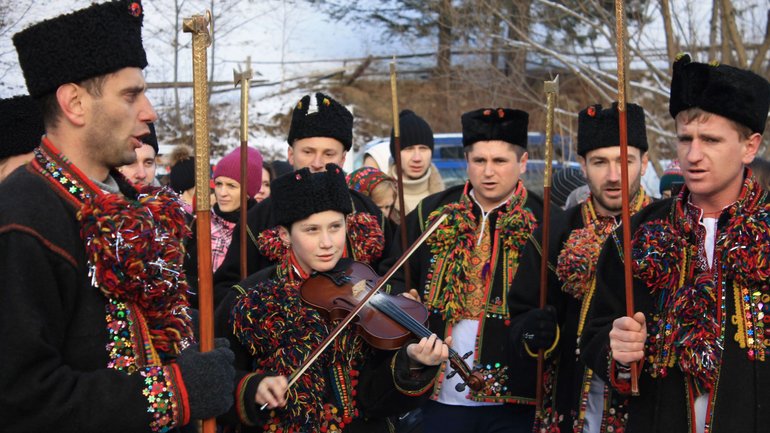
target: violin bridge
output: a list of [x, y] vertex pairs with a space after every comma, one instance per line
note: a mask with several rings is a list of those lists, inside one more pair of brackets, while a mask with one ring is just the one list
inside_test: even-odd
[[365, 295], [367, 291], [367, 280], [363, 279], [362, 280], [355, 284], [352, 288], [352, 293], [355, 298], [359, 300], [363, 298], [363, 295]]

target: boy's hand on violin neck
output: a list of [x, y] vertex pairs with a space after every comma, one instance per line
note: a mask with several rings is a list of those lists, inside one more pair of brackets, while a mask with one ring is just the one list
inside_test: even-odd
[[257, 405], [262, 406], [266, 404], [269, 409], [280, 407], [284, 407], [286, 404], [286, 396], [288, 389], [288, 382], [286, 376], [267, 376], [261, 380], [258, 386], [255, 398]]
[[429, 337], [423, 338], [417, 343], [412, 343], [407, 346], [407, 353], [411, 361], [410, 368], [419, 368], [425, 366], [432, 366], [439, 365], [447, 360], [449, 355], [449, 344], [450, 346], [453, 338], [448, 336], [445, 343], [434, 334]]
[[407, 292], [401, 293], [401, 295], [407, 298], [417, 302], [420, 302], [419, 294], [416, 289], [411, 289]]

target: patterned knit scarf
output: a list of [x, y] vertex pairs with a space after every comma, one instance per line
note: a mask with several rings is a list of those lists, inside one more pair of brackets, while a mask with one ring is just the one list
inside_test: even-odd
[[[556, 272], [559, 280], [563, 282], [562, 290], [579, 300], [583, 299], [586, 294], [592, 292], [595, 286], [596, 274], [596, 264], [603, 245], [607, 238], [617, 226], [615, 218], [610, 216], [600, 216], [596, 214], [593, 203], [593, 195], [589, 197], [581, 206], [581, 210], [584, 227], [571, 232], [558, 257]], [[651, 203], [651, 199], [641, 188], [629, 208], [632, 215]]]
[[146, 320], [152, 348], [162, 359], [179, 354], [181, 341], [193, 338], [186, 297], [187, 285], [182, 267], [184, 252], [183, 239], [189, 235], [179, 201], [171, 190], [147, 188], [134, 199], [115, 194], [104, 193], [54, 148], [46, 138], [42, 145], [36, 151], [33, 166], [75, 205], [80, 209], [77, 216], [81, 226], [81, 236], [84, 241], [92, 282], [110, 301], [131, 303]]
[[[473, 204], [466, 185], [465, 191], [457, 202], [447, 204], [437, 209], [428, 216], [428, 226], [445, 212], [448, 216], [426, 242], [433, 257], [431, 269], [427, 276], [429, 281], [428, 286], [425, 291], [427, 307], [442, 312], [444, 320], [454, 323], [463, 316], [464, 289], [471, 276], [470, 254], [476, 246], [479, 228], [477, 219], [473, 212]], [[498, 239], [507, 258], [511, 278], [515, 273], [518, 266], [519, 252], [536, 226], [535, 217], [529, 209], [524, 207], [527, 199], [527, 191], [520, 180], [511, 199], [496, 210], [498, 218], [492, 239]], [[490, 269], [496, 260], [494, 252], [486, 269]]]
[[766, 332], [763, 317], [770, 314], [770, 305], [764, 300], [770, 297], [770, 266], [770, 206], [765, 201], [765, 194], [748, 171], [738, 200], [723, 211], [720, 221], [728, 220], [722, 232], [717, 234], [714, 256], [714, 266], [710, 268], [706, 262], [703, 243], [704, 234], [698, 234], [700, 211], [686, 203], [689, 191], [683, 190], [672, 204], [670, 219], [650, 221], [641, 226], [635, 235], [632, 249], [635, 276], [645, 282], [658, 300], [657, 309], [652, 318], [648, 319], [649, 333], [646, 350], [650, 361], [649, 367], [653, 377], [666, 376], [667, 370], [675, 365], [695, 379], [697, 387], [704, 392], [713, 388], [720, 365], [725, 335], [721, 332], [725, 324], [716, 320], [720, 316], [725, 319], [725, 304], [716, 302], [721, 293], [729, 288], [727, 280], [732, 280], [736, 313], [731, 319], [738, 329], [734, 338], [747, 352], [748, 359], [764, 361], [767, 350], [763, 342], [770, 337], [770, 326]]

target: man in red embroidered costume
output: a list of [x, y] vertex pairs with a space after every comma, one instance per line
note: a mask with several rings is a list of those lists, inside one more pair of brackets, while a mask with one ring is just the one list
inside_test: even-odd
[[[352, 145], [353, 115], [341, 104], [329, 96], [322, 93], [316, 93], [312, 95], [306, 95], [294, 106], [288, 138], [288, 161], [295, 169], [308, 168], [313, 172], [323, 171], [328, 163], [343, 167], [346, 156]], [[248, 232], [247, 253], [248, 276], [278, 262], [281, 258], [274, 255], [266, 244], [259, 240], [260, 234], [268, 230], [276, 230], [276, 216], [272, 206], [272, 198], [267, 198], [248, 211], [246, 228]], [[240, 281], [240, 231], [243, 223], [239, 222], [234, 229], [231, 243], [224, 260], [214, 276], [215, 290], [215, 300], [217, 304], [230, 291], [231, 287]], [[347, 224], [378, 225], [385, 232], [384, 245], [386, 251], [392, 235], [392, 226], [390, 221], [368, 197], [358, 191], [348, 190], [353, 206], [353, 213], [348, 217], [355, 219]], [[352, 258], [375, 265], [381, 259], [379, 254], [365, 259], [348, 252]]]
[[115, 1], [96, 5], [34, 25], [13, 36], [30, 95], [41, 103], [46, 133], [31, 162], [0, 184], [0, 300], [0, 412], [4, 432], [170, 432], [196, 418], [210, 418], [226, 411], [232, 403], [233, 354], [223, 341], [217, 350], [203, 354], [191, 346], [193, 336], [185, 293], [187, 287], [182, 269], [182, 239], [187, 233], [179, 204], [170, 191], [153, 189], [136, 190], [115, 168], [134, 161], [142, 136], [149, 133], [147, 124], [157, 117], [145, 93], [146, 86], [142, 70], [147, 64], [141, 38], [142, 7], [139, 1]]
[[10, 98], [0, 100], [0, 136], [3, 140], [0, 144], [0, 182], [11, 174], [14, 170], [30, 161], [32, 157], [34, 148], [39, 145], [41, 136], [45, 133], [40, 110], [36, 102], [29, 95], [21, 95]]
[[[550, 267], [548, 287], [547, 309], [539, 310], [540, 272], [518, 273], [513, 285], [522, 288], [513, 292], [512, 299], [514, 342], [525, 345], [525, 351], [535, 357], [539, 348], [554, 350], [546, 352], [548, 361], [544, 382], [546, 389], [542, 419], [538, 419], [538, 431], [588, 433], [623, 430], [626, 396], [617, 396], [580, 361], [577, 346], [596, 285], [596, 263], [605, 240], [620, 223], [621, 202], [621, 165], [617, 103], [605, 109], [600, 105], [592, 105], [579, 113], [577, 149], [582, 170], [590, 190], [589, 198], [580, 205], [574, 206], [552, 220], [549, 250]], [[635, 104], [627, 104], [629, 193], [632, 214], [652, 202], [641, 187], [641, 179], [648, 163], [647, 152], [648, 146], [643, 108]], [[528, 247], [521, 266], [539, 270], [542, 249]], [[532, 239], [539, 244], [543, 237], [539, 229]], [[560, 330], [557, 346], [555, 336], [556, 320]]]
[[[404, 225], [410, 244], [441, 212], [449, 216], [410, 259], [411, 277], [408, 287], [417, 289], [430, 312], [429, 328], [440, 336], [453, 336], [453, 350], [467, 356], [466, 363], [483, 374], [485, 382], [481, 390], [475, 391], [463, 386], [459, 373], [449, 377], [452, 370], [446, 365], [442, 366], [430, 401], [423, 406], [424, 432], [530, 432], [533, 424], [535, 362], [528, 358], [516, 357], [510, 344], [509, 296], [514, 289], [511, 283], [519, 267], [519, 258], [542, 213], [542, 200], [528, 193], [518, 176], [526, 170], [527, 152], [528, 113], [520, 110], [487, 108], [465, 113], [462, 117], [463, 134], [469, 182], [427, 197], [408, 216]], [[396, 258], [400, 251], [392, 251], [391, 255]]]
[[[408, 344], [394, 352], [379, 351], [367, 346], [354, 327], [349, 326], [301, 376], [295, 384], [287, 388], [287, 378], [306, 361], [311, 353], [331, 331], [333, 324], [300, 298], [300, 287], [309, 278], [316, 279], [301, 290], [345, 292], [345, 288], [337, 289], [332, 280], [340, 277], [353, 263], [346, 255], [346, 238], [352, 234], [355, 250], [367, 249], [367, 237], [383, 238], [382, 230], [377, 226], [355, 234], [362, 228], [346, 225], [346, 217], [353, 209], [342, 169], [330, 163], [323, 171], [312, 173], [308, 167], [283, 176], [272, 183], [273, 204], [279, 229], [271, 235], [271, 243], [282, 251], [279, 263], [252, 275], [228, 295], [217, 310], [218, 329], [228, 329], [238, 368], [235, 406], [230, 415], [230, 422], [240, 424], [243, 431], [324, 432], [340, 432], [383, 433], [392, 431], [385, 418], [415, 407], [430, 389], [438, 367], [448, 357], [448, 347], [433, 335]], [[326, 289], [319, 279], [333, 286]], [[330, 278], [313, 274], [327, 273]]]
[[686, 432], [691, 433], [766, 432], [770, 423], [768, 381], [770, 366], [766, 351], [770, 333], [766, 318], [770, 316], [769, 251], [770, 216], [767, 195], [752, 177], [748, 166], [760, 147], [770, 105], [770, 84], [763, 78], [751, 72], [724, 65], [691, 62], [689, 55], [680, 55], [673, 66], [669, 110], [676, 123], [678, 157], [686, 186], [677, 196], [652, 204], [638, 213], [632, 221], [632, 263], [634, 278], [634, 316], [626, 317], [621, 235], [616, 231], [605, 244], [597, 269], [597, 287], [580, 344], [582, 358], [593, 371], [621, 393], [630, 393], [629, 363], [638, 362], [640, 396], [630, 398], [626, 432]]

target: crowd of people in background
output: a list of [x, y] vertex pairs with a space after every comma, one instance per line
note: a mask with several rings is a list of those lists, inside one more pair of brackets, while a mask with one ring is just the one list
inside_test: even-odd
[[[391, 130], [390, 155], [365, 154], [364, 165], [346, 174], [342, 168], [353, 144], [354, 115], [330, 94], [312, 91], [293, 104], [285, 160], [265, 161], [259, 150], [248, 146], [243, 168], [240, 147], [220, 158], [210, 173], [211, 212], [196, 213], [196, 167], [192, 149], [182, 144], [172, 152], [167, 180], [156, 176], [159, 119], [146, 92], [141, 1], [113, 0], [35, 24], [13, 36], [29, 94], [0, 100], [0, 343], [0, 417], [7, 432], [145, 432], [196, 431], [196, 420], [214, 418], [222, 432], [412, 432], [440, 433], [579, 432], [764, 432], [770, 424], [767, 389], [770, 303], [770, 163], [758, 158], [770, 106], [770, 82], [754, 73], [726, 65], [699, 63], [682, 54], [674, 61], [668, 109], [676, 127], [676, 158], [663, 171], [656, 201], [640, 184], [650, 161], [645, 112], [639, 104], [626, 103], [627, 157], [622, 159], [618, 103], [589, 105], [578, 112], [577, 158], [580, 168], [565, 168], [554, 175], [553, 207], [523, 185], [528, 159], [529, 112], [513, 108], [481, 107], [460, 116], [467, 182], [446, 188], [433, 162], [434, 134], [428, 122], [410, 109], [399, 113], [400, 135]], [[198, 275], [213, 273], [214, 349], [201, 352], [197, 327]], [[395, 338], [363, 326], [372, 315], [359, 315], [359, 327], [333, 328], [374, 286], [382, 291], [371, 298], [372, 312], [406, 329]], [[627, 311], [624, 262], [632, 271], [633, 313]], [[326, 352], [310, 357], [329, 335], [335, 337]], [[625, 256], [623, 230], [631, 232], [631, 256]], [[630, 228], [620, 223], [625, 203], [631, 215]], [[403, 423], [407, 413], [418, 414], [418, 427]], [[210, 218], [210, 244], [196, 226], [206, 226]], [[392, 280], [380, 281], [377, 272], [393, 271]], [[622, 166], [628, 174], [628, 191], [623, 191]]]

